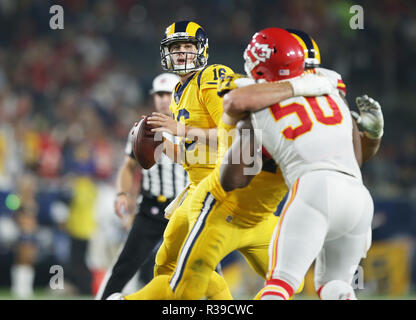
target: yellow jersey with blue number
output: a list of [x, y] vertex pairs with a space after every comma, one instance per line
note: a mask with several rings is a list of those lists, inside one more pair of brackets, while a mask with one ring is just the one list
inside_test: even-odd
[[209, 191], [216, 200], [221, 202], [231, 215], [236, 216], [243, 222], [249, 225], [254, 225], [267, 218], [276, 211], [278, 205], [284, 197], [288, 190], [279, 167], [271, 157], [266, 156], [266, 150], [263, 154], [263, 164], [261, 172], [255, 176], [248, 186], [244, 188], [238, 188], [229, 192], [225, 192], [220, 183], [220, 168], [222, 160], [232, 143], [235, 135], [235, 126], [230, 126], [224, 123], [221, 118], [218, 128], [218, 155], [217, 164], [215, 170], [197, 187], [196, 192], [204, 194]]
[[[170, 108], [175, 120], [187, 126], [205, 129], [216, 128], [222, 116], [223, 111], [222, 100], [217, 94], [218, 80], [221, 77], [233, 74], [233, 70], [226, 66], [218, 64], [210, 65], [195, 73], [182, 84], [179, 82], [174, 89], [173, 96]], [[189, 179], [192, 184], [196, 185], [212, 171], [215, 167], [217, 156], [217, 143], [208, 143], [208, 137], [206, 141], [196, 141], [192, 139], [192, 131], [185, 140], [183, 137], [180, 142], [181, 154], [181, 162], [184, 168], [188, 173]]]

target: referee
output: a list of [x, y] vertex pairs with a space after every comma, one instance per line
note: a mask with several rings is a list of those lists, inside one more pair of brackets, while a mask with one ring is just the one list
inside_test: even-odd
[[[140, 194], [137, 200], [138, 210], [125, 244], [115, 263], [108, 271], [98, 291], [96, 298], [104, 300], [113, 293], [122, 291], [124, 287], [143, 265], [140, 274], [143, 282], [148, 283], [153, 278], [154, 254], [153, 250], [161, 239], [168, 221], [164, 216], [164, 209], [185, 187], [188, 182], [187, 174], [180, 164], [175, 164], [163, 153], [161, 159], [149, 170], [141, 169], [141, 185]], [[118, 173], [117, 180], [117, 194], [115, 202], [115, 212], [121, 218], [127, 212], [129, 193], [132, 189], [136, 169], [139, 165], [134, 156], [131, 144], [131, 131], [125, 149], [125, 160]], [[171, 114], [169, 108], [172, 92], [179, 79], [176, 75], [168, 73], [162, 73], [153, 80], [153, 86], [151, 91], [156, 111], [167, 115]], [[144, 265], [147, 258], [153, 260]]]

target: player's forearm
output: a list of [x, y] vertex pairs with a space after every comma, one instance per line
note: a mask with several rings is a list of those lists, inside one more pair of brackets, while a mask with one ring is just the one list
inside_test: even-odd
[[372, 139], [367, 137], [363, 132], [359, 132], [358, 134], [358, 138], [353, 137], [354, 146], [354, 150], [355, 156], [360, 167], [362, 166], [362, 164], [372, 158], [378, 151], [381, 143], [381, 139]]
[[267, 83], [262, 83], [239, 88], [229, 92], [224, 96], [223, 103], [224, 111], [231, 115], [234, 115], [246, 112], [254, 112], [268, 107], [289, 98], [293, 97], [293, 88], [289, 82], [271, 82]]
[[[231, 191], [237, 188], [242, 188], [248, 185], [254, 176], [244, 175], [244, 169], [248, 168], [244, 162], [241, 155], [239, 148], [241, 141], [238, 137], [235, 142], [229, 150], [224, 158], [220, 168], [220, 182], [223, 189], [227, 192]], [[240, 158], [238, 163], [233, 163], [233, 158], [232, 154], [240, 153]]]
[[220, 181], [221, 185], [226, 192], [231, 191], [237, 188], [241, 188], [245, 187], [249, 184], [256, 174], [258, 174], [262, 164], [260, 149], [256, 142], [252, 125], [249, 116], [247, 118], [239, 122], [238, 129], [238, 133], [233, 143], [223, 159], [220, 170]]
[[181, 155], [180, 149], [177, 144], [176, 144], [172, 142], [167, 139], [164, 139], [164, 148], [163, 152], [174, 162], [176, 163], [180, 163]]
[[373, 157], [377, 152], [380, 146], [381, 142], [381, 138], [379, 139], [372, 139], [367, 137], [364, 133], [360, 133], [361, 138], [362, 152], [362, 156], [363, 162], [367, 161]]
[[360, 167], [362, 166], [362, 164], [370, 159], [378, 152], [381, 142], [381, 138], [377, 139], [373, 139], [366, 136], [365, 132], [360, 132], [357, 125], [355, 119], [352, 120], [353, 126], [353, 140], [354, 150], [355, 156]]
[[134, 176], [137, 165], [133, 165], [134, 160], [128, 161], [130, 160], [126, 160], [122, 167], [120, 169], [117, 175], [116, 184], [116, 190], [117, 194], [122, 193], [124, 193], [129, 194], [133, 188], [134, 184]]
[[363, 154], [362, 149], [361, 136], [356, 123], [354, 119], [352, 119], [353, 137], [353, 142], [354, 154], [358, 164], [361, 167], [363, 163]]

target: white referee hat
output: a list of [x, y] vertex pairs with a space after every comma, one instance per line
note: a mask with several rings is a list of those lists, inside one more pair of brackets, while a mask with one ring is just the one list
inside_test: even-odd
[[178, 82], [179, 81], [179, 77], [175, 74], [171, 73], [163, 73], [154, 78], [152, 85], [152, 89], [150, 90], [150, 94], [153, 94], [159, 92], [172, 92], [175, 86]]

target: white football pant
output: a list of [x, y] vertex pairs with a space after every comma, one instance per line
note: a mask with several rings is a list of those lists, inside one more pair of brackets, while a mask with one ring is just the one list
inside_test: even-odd
[[368, 249], [368, 234], [373, 215], [373, 200], [367, 189], [360, 180], [341, 172], [325, 170], [317, 170], [302, 175], [294, 184], [291, 189], [281, 215], [279, 223], [276, 227], [269, 249], [269, 278], [282, 280], [288, 283], [293, 288], [298, 288], [312, 263], [316, 258], [315, 269], [315, 289], [332, 280], [341, 280], [350, 284], [360, 261]]

